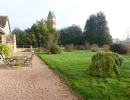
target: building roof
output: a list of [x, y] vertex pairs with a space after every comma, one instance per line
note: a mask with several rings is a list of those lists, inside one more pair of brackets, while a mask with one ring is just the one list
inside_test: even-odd
[[47, 19], [49, 19], [56, 18], [54, 12], [49, 11]]
[[8, 21], [10, 31], [11, 33], [11, 30], [9, 20], [8, 16], [0, 16], [0, 27], [4, 29], [6, 24], [6, 21]]
[[6, 24], [6, 20], [8, 20], [8, 16], [0, 16], [0, 27], [4, 28]]
[[6, 40], [7, 44], [9, 42], [14, 42], [13, 36], [12, 35], [8, 35], [7, 37], [6, 35]]

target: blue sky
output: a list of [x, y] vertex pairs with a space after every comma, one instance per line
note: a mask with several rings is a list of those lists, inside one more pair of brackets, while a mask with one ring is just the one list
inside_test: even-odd
[[11, 27], [12, 31], [15, 27], [18, 27], [23, 30], [27, 28], [31, 27], [31, 25], [42, 18], [46, 19], [49, 11], [50, 10], [54, 12], [56, 17], [56, 24], [57, 29], [60, 29], [71, 25], [74, 24], [78, 25], [83, 29], [85, 25], [87, 19], [91, 14], [95, 14], [98, 12], [102, 11], [106, 15], [106, 19], [108, 22], [108, 26], [110, 29], [110, 34], [111, 34], [113, 38], [125, 39], [130, 30], [130, 8], [129, 3], [130, 5], [130, 0], [0, 0], [0, 15], [8, 15], [9, 17]]

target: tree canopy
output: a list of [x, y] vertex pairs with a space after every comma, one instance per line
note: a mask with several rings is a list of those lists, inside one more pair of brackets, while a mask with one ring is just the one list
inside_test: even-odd
[[11, 33], [16, 35], [16, 39], [17, 43], [16, 41], [17, 45], [25, 45], [26, 41], [25, 37], [26, 39], [26, 35], [25, 32], [18, 28], [18, 27], [16, 28], [12, 31], [13, 32]]
[[94, 14], [90, 15], [90, 16], [87, 20], [85, 25], [83, 33], [85, 38], [85, 41], [89, 42], [91, 44], [95, 43], [99, 45], [100, 46], [102, 46], [104, 44], [111, 44], [112, 42], [112, 38], [110, 34], [108, 26], [107, 27], [108, 21], [107, 23], [105, 15], [101, 12], [97, 13], [95, 16]]
[[82, 28], [81, 30], [80, 26], [76, 25], [73, 25], [65, 28], [63, 28], [59, 31], [60, 33], [60, 39], [59, 40], [60, 44], [64, 45], [67, 44], [73, 44], [78, 45], [82, 44]]
[[112, 38], [110, 34], [109, 29], [107, 25], [109, 23], [107, 23], [105, 15], [101, 12], [100, 12], [95, 15], [93, 14], [87, 19], [83, 32], [82, 31], [81, 27], [77, 25], [74, 25], [74, 24], [65, 28], [63, 28], [59, 30], [55, 31], [57, 30], [53, 28], [53, 21], [51, 20], [46, 20], [42, 19], [37, 21], [29, 28], [23, 31], [18, 28], [15, 28], [12, 33], [16, 35], [17, 43], [17, 45], [26, 45], [26, 44], [35, 46], [36, 47], [45, 47], [50, 48], [52, 44], [61, 44], [63, 45], [68, 44], [81, 45], [84, 43], [82, 42], [87, 42], [90, 44], [95, 44], [95, 43], [101, 46], [105, 44], [111, 44], [112, 42]]
[[[12, 33], [13, 34], [17, 35], [16, 36], [17, 41], [17, 45], [26, 45], [24, 44], [32, 45], [36, 47], [47, 47], [51, 48], [49, 47], [55, 42], [53, 42], [55, 38], [57, 31], [56, 33], [56, 29], [53, 28], [53, 21], [49, 20], [46, 20], [43, 19], [36, 21], [36, 23], [35, 23], [30, 27], [32, 28], [29, 28], [24, 31], [20, 30], [19, 28], [15, 28]], [[25, 42], [26, 40], [26, 44]]]

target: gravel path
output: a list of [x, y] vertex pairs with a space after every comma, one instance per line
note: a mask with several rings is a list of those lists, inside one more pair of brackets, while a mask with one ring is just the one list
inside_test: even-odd
[[[70, 91], [66, 85], [60, 80], [59, 76], [54, 73], [53, 72], [53, 71], [49, 69], [47, 65], [45, 65], [43, 61], [35, 55], [34, 54], [33, 63], [33, 67], [24, 67], [21, 69], [9, 69], [2, 67], [5, 65], [1, 62], [3, 61], [0, 61], [0, 100], [81, 100], [71, 92]], [[29, 53], [23, 53], [26, 55], [28, 54], [29, 56]]]

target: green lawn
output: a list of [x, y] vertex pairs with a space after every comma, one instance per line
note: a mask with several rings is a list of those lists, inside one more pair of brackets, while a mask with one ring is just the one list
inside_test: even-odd
[[63, 75], [68, 78], [68, 84], [74, 91], [82, 96], [86, 100], [130, 100], [130, 55], [122, 55], [124, 58], [124, 63], [122, 67], [120, 67], [120, 76], [113, 78], [105, 78], [93, 77], [86, 74], [85, 72], [91, 61], [92, 55], [96, 53], [94, 53], [89, 51], [75, 51], [71, 52], [64, 52], [60, 54], [56, 54], [48, 55], [43, 53], [39, 53], [38, 56], [44, 60], [46, 64], [48, 64], [51, 69], [54, 69], [59, 71]]

